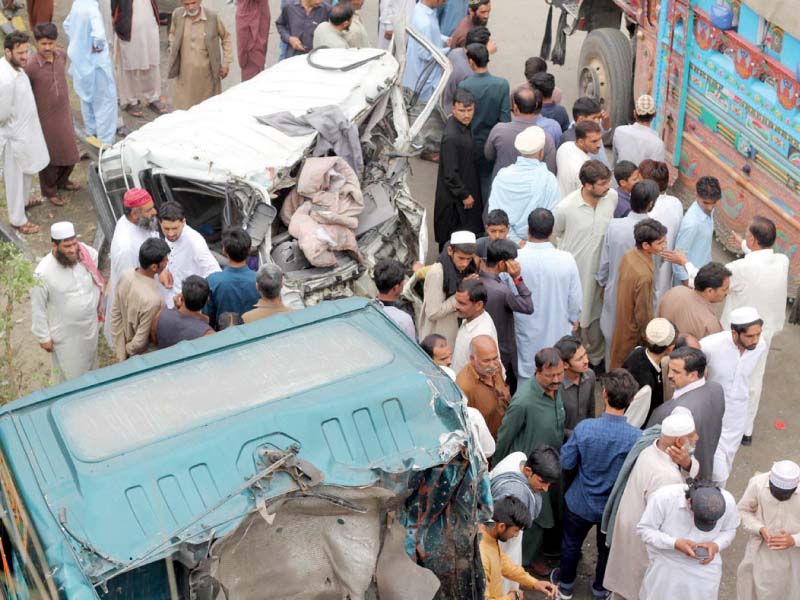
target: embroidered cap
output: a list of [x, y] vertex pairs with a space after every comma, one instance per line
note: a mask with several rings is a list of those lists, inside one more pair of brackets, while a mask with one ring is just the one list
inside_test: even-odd
[[645, 331], [646, 340], [651, 344], [658, 346], [669, 346], [674, 342], [675, 336], [675, 331], [674, 327], [670, 321], [664, 318], [653, 318], [648, 324]]
[[694, 524], [700, 530], [706, 532], [713, 530], [718, 520], [725, 514], [726, 506], [725, 498], [717, 487], [709, 486], [695, 488], [690, 491], [691, 507], [694, 518]]
[[656, 112], [656, 107], [654, 98], [651, 96], [646, 94], [642, 94], [636, 101], [635, 105], [636, 113], [643, 116], [646, 115], [654, 115]]
[[73, 223], [66, 221], [61, 222], [57, 222], [51, 225], [51, 239], [58, 241], [64, 240], [77, 237]]
[[794, 462], [789, 460], [774, 462], [769, 474], [769, 481], [778, 488], [785, 490], [790, 490], [798, 487], [800, 483], [800, 466]]
[[123, 203], [126, 208], [135, 208], [140, 207], [152, 202], [152, 197], [145, 189], [139, 188], [132, 188], [124, 193]]

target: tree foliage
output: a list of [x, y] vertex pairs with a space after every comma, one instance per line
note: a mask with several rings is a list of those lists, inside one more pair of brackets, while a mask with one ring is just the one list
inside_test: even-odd
[[20, 384], [20, 375], [15, 364], [16, 350], [12, 341], [12, 335], [15, 322], [15, 309], [28, 295], [31, 289], [35, 284], [34, 267], [16, 246], [7, 242], [0, 242], [0, 339], [2, 339], [3, 353], [0, 362], [2, 366], [2, 377], [3, 381], [0, 385], [0, 402], [4, 403], [17, 398], [19, 394]]

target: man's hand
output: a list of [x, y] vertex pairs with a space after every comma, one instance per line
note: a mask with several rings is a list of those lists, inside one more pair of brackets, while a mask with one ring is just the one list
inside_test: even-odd
[[513, 259], [509, 259], [505, 261], [505, 269], [509, 276], [515, 279], [519, 277], [521, 272], [521, 269], [518, 262]]
[[220, 66], [219, 73], [219, 77], [222, 79], [226, 78], [229, 72], [229, 65], [225, 64], [224, 64]]
[[547, 598], [553, 599], [557, 598], [558, 592], [558, 587], [550, 582], [540, 580], [533, 586], [533, 590], [541, 592], [546, 595]]
[[487, 50], [490, 55], [496, 53], [497, 49], [497, 46], [495, 41], [490, 39], [488, 43], [486, 45]]
[[678, 447], [677, 445], [673, 445], [667, 448], [666, 452], [673, 461], [676, 464], [683, 468], [684, 470], [689, 471], [691, 467], [691, 457], [686, 447]]
[[687, 539], [678, 539], [675, 543], [674, 548], [680, 552], [685, 554], [691, 558], [695, 559], [697, 558], [694, 552], [694, 547], [698, 545]]
[[465, 281], [474, 280], [478, 280], [479, 278], [479, 276], [476, 272], [465, 277], [464, 278], [463, 280]]
[[524, 248], [526, 244], [526, 240], [519, 240], [518, 244], [519, 248]]
[[475, 201], [472, 195], [470, 195], [463, 199], [463, 205], [465, 209], [471, 209], [475, 205]]
[[729, 244], [735, 248], [735, 252], [739, 253], [741, 250], [743, 239], [739, 234], [732, 230], [729, 236]]
[[305, 52], [306, 49], [299, 38], [295, 36], [290, 36], [288, 40], [288, 44], [296, 51]]
[[768, 536], [767, 544], [770, 549], [775, 550], [785, 550], [795, 546], [794, 538], [782, 529], [779, 534]]
[[159, 280], [164, 287], [168, 289], [172, 288], [174, 284], [174, 279], [171, 273], [168, 269], [164, 269], [159, 275]]
[[393, 30], [385, 30], [384, 34], [384, 38], [387, 40], [391, 40], [393, 36]]
[[685, 254], [682, 250], [677, 249], [672, 251], [668, 250], [664, 250], [661, 254], [661, 258], [666, 261], [671, 263], [676, 264], [683, 266], [688, 262], [688, 260]]
[[769, 543], [770, 536], [769, 533], [768, 529], [766, 527], [762, 527], [759, 531], [759, 534], [763, 540], [765, 542]]
[[719, 548], [716, 543], [712, 542], [703, 542], [701, 543], [695, 544], [695, 547], [703, 547], [708, 550], [709, 556], [699, 562], [702, 565], [708, 564], [713, 561], [716, 555], [719, 551]]
[[52, 352], [53, 350], [53, 343], [51, 339], [50, 341], [46, 342], [40, 342], [40, 347], [46, 351], [48, 352]]

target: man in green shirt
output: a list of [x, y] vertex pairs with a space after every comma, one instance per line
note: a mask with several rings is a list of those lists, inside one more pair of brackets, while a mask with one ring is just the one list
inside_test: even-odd
[[[562, 400], [560, 387], [564, 377], [564, 364], [557, 350], [553, 348], [544, 348], [535, 355], [535, 376], [521, 385], [512, 399], [498, 432], [495, 452], [493, 459], [495, 465], [512, 452], [524, 452], [527, 456], [540, 446], [547, 445], [559, 450], [564, 440], [565, 410]], [[563, 503], [563, 485], [558, 480], [542, 496], [542, 510], [532, 526], [523, 533], [523, 565], [531, 565], [535, 574], [546, 576], [549, 570], [543, 560], [541, 552], [546, 530], [552, 529], [560, 521]]]

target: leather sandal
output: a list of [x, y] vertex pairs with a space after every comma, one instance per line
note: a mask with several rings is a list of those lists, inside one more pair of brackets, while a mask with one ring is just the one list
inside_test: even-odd
[[56, 196], [52, 196], [47, 198], [49, 202], [55, 206], [61, 207], [65, 205], [66, 201]]
[[26, 235], [38, 233], [40, 230], [40, 226], [29, 221], [24, 224], [20, 226], [12, 226], [19, 232]]

